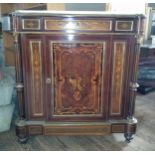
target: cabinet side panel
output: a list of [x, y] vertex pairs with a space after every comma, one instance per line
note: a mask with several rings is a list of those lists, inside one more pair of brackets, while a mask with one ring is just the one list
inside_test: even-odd
[[113, 63], [112, 80], [112, 84], [111, 101], [111, 105], [110, 114], [113, 115], [121, 115], [122, 100], [122, 96], [123, 86], [122, 88], [123, 83], [123, 79], [125, 60], [126, 43], [125, 41], [115, 41], [114, 44], [113, 59]]
[[42, 93], [43, 95], [42, 89], [43, 91], [42, 86], [42, 68], [41, 61], [42, 63], [41, 56], [41, 41], [35, 40], [31, 40], [29, 41], [30, 53], [30, 57], [31, 57], [30, 61], [31, 61], [30, 63], [32, 75], [32, 86], [31, 84], [32, 90], [32, 94], [30, 95], [34, 96], [32, 98], [32, 115], [35, 116], [43, 116], [43, 104]]

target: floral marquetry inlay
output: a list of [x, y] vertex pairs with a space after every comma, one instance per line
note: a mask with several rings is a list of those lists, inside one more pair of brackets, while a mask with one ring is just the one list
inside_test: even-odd
[[33, 99], [32, 103], [33, 115], [36, 116], [41, 116], [43, 115], [43, 111], [42, 94], [43, 93], [42, 86], [42, 67], [41, 62], [42, 64], [41, 57], [41, 42], [39, 41], [30, 41], [30, 45], [31, 49], [30, 47], [31, 62], [32, 78], [32, 87]]
[[54, 79], [55, 85], [55, 94], [54, 115], [66, 115], [75, 114], [80, 116], [82, 114], [101, 114], [102, 110], [102, 104], [99, 97], [101, 93], [101, 78], [102, 72], [101, 67], [102, 61], [103, 43], [51, 43], [51, 50], [53, 53], [54, 62], [55, 66], [54, 69], [55, 81]]
[[118, 31], [133, 31], [133, 21], [116, 21], [116, 25], [115, 30]]
[[23, 19], [22, 22], [22, 29], [25, 30], [39, 30], [40, 28], [40, 19]]
[[121, 42], [117, 41], [119, 42], [114, 42], [113, 65], [113, 73], [112, 77], [113, 77], [112, 81], [112, 85], [111, 108], [111, 114], [118, 115], [122, 114], [121, 113], [122, 96], [122, 92], [123, 78], [124, 65], [125, 61], [124, 58], [125, 60], [126, 43], [127, 42]]
[[111, 31], [112, 27], [112, 21], [108, 20], [80, 20], [67, 21], [63, 20], [45, 20], [45, 30], [89, 30], [93, 31], [91, 30], [99, 31], [97, 30], [104, 31]]

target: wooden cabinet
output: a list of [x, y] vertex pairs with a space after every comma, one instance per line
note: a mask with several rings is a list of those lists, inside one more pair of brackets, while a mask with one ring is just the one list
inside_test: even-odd
[[129, 142], [136, 129], [137, 120], [133, 117], [136, 86], [136, 74], [138, 61], [139, 49], [138, 39], [142, 33], [141, 24], [144, 18], [144, 15], [136, 15], [130, 14], [122, 15], [114, 14], [74, 12], [63, 12], [29, 11], [16, 11], [13, 15], [15, 39], [16, 55], [17, 83], [17, 91], [19, 103], [20, 114], [16, 126], [16, 132], [21, 141], [26, 140], [29, 135], [43, 134], [46, 135], [103, 135], [113, 133], [125, 133], [125, 137]]

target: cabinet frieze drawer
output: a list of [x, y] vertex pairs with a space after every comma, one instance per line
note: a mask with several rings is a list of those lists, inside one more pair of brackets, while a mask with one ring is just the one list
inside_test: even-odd
[[22, 19], [22, 30], [40, 30], [40, 19]]
[[46, 19], [45, 18], [44, 23], [45, 30], [77, 30], [94, 31], [111, 31], [112, 29], [112, 21], [110, 20], [76, 20], [70, 21], [60, 20]]
[[119, 21], [117, 20], [115, 24], [115, 31], [133, 31], [133, 26], [134, 22], [132, 21]]

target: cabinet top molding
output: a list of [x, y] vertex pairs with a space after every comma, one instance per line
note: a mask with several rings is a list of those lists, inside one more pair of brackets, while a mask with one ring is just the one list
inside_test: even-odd
[[78, 16], [87, 16], [94, 17], [92, 16], [97, 17], [95, 16], [104, 17], [138, 17], [136, 16], [146, 17], [142, 14], [137, 13], [123, 12], [124, 13], [120, 12], [110, 12], [106, 11], [108, 12], [91, 11], [42, 11], [26, 10], [18, 10], [14, 12], [13, 11], [12, 15], [23, 16], [41, 16], [39, 15], [44, 16], [63, 16], [67, 17]]

